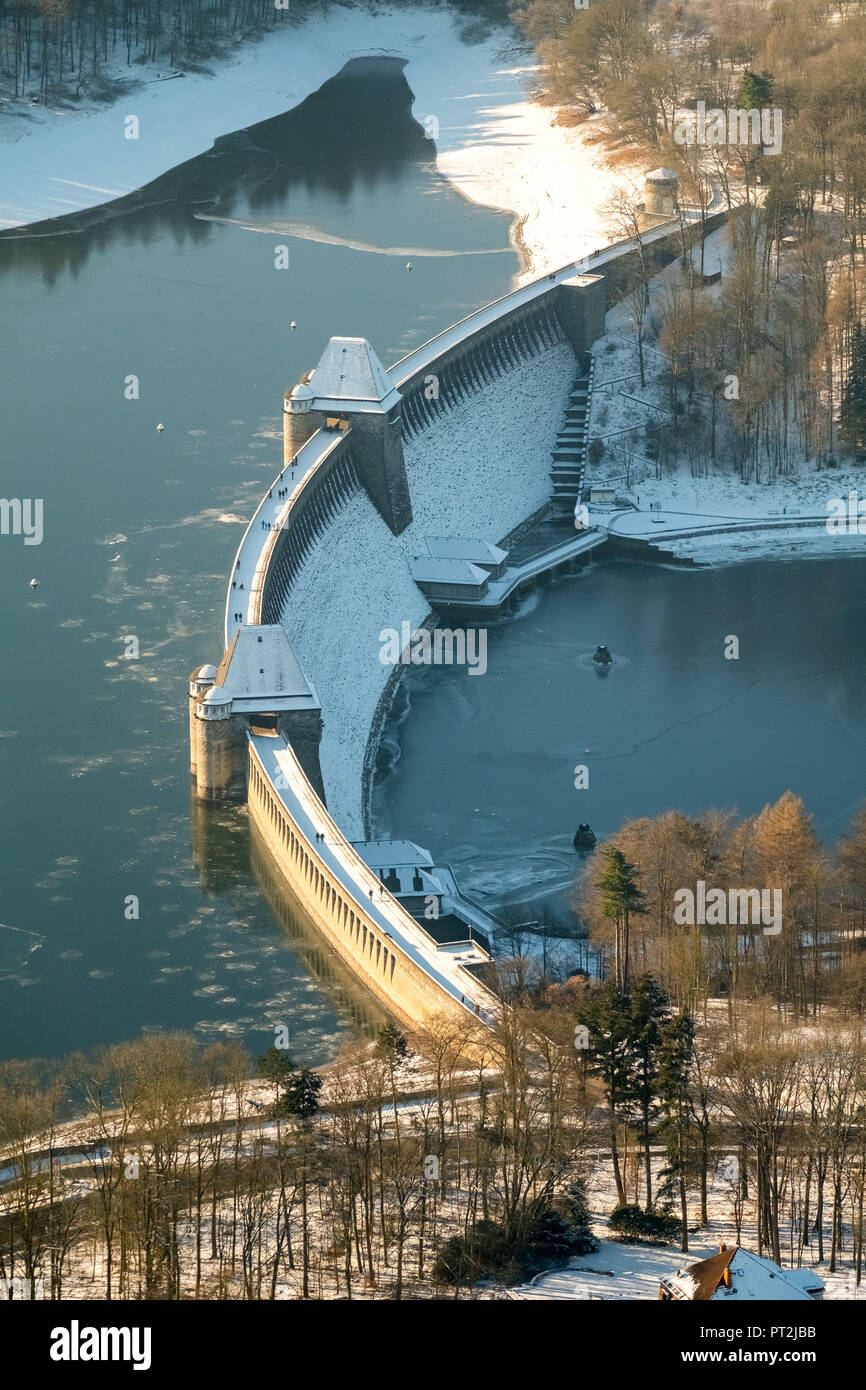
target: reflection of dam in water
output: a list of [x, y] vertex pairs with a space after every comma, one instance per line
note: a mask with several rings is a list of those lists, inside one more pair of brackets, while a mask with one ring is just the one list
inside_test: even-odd
[[[266, 849], [255, 823], [234, 804], [223, 802], [206, 802], [192, 795], [190, 803], [190, 822], [193, 860], [202, 890], [208, 895], [243, 900], [249, 890], [251, 876], [264, 899], [271, 917], [276, 919], [300, 968], [295, 973], [293, 990], [287, 1001], [288, 1014], [279, 1020], [289, 1025], [291, 1038], [297, 1037], [298, 1029], [292, 1026], [293, 1009], [309, 1005], [310, 983], [321, 992], [325, 1006], [348, 1036], [374, 1037], [386, 1016], [373, 997], [360, 988], [354, 977], [309, 922]], [[323, 1029], [330, 1034], [330, 1024], [325, 1020]]]
[[312, 976], [327, 994], [340, 1015], [350, 1020], [355, 1031], [362, 1037], [373, 1039], [388, 1016], [372, 994], [362, 988], [353, 974], [318, 931], [310, 925], [308, 916], [291, 890], [267, 848], [254, 822], [250, 820], [250, 866], [270, 909], [278, 921], [292, 948]]

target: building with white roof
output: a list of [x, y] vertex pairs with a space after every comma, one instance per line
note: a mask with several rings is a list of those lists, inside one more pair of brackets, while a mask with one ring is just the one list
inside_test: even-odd
[[758, 1256], [740, 1246], [727, 1247], [723, 1243], [718, 1254], [697, 1263], [679, 1268], [676, 1273], [661, 1280], [658, 1298], [662, 1301], [718, 1301], [729, 1299], [739, 1302], [746, 1300], [775, 1301], [813, 1301], [822, 1299], [824, 1288], [823, 1281], [810, 1269], [784, 1270], [772, 1260]]

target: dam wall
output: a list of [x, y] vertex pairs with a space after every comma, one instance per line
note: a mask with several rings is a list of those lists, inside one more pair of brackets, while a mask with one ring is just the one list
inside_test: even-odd
[[491, 1026], [499, 1006], [495, 997], [461, 965], [456, 953], [438, 950], [404, 908], [388, 894], [321, 805], [291, 749], [277, 739], [250, 735], [248, 805], [253, 822], [309, 918], [362, 983], [402, 1022], [411, 1028], [436, 1015], [449, 1013], [469, 1028]]
[[[220, 667], [202, 667], [189, 677], [191, 763], [201, 797], [246, 796], [249, 813], [272, 860], [313, 925], [379, 1002], [410, 1027], [444, 1010], [473, 1026], [494, 1024], [499, 1003], [477, 976], [487, 956], [443, 947], [405, 910], [349, 842], [366, 838], [363, 816], [372, 744], [399, 666], [381, 663], [381, 632], [430, 623], [430, 607], [412, 577], [410, 561], [425, 554], [426, 537], [450, 537], [497, 543], [515, 532], [550, 499], [552, 453], [575, 377], [588, 363], [592, 344], [604, 331], [605, 306], [628, 286], [636, 252], [627, 242], [523, 287], [476, 312], [404, 357], [386, 372], [364, 339], [332, 339], [315, 371], [285, 395], [285, 463], [245, 532], [235, 559], [226, 605], [225, 652]], [[679, 233], [660, 226], [642, 237], [647, 254], [664, 262], [679, 253]]]
[[287, 584], [282, 578], [265, 605], [269, 621], [281, 622], [305, 672], [324, 699], [324, 725], [319, 752], [328, 809], [349, 838], [365, 838], [363, 788], [368, 739], [379, 699], [395, 667], [380, 662], [380, 631], [409, 622], [413, 630], [427, 618], [430, 607], [411, 577], [410, 560], [423, 552], [426, 535], [472, 535], [496, 543], [548, 499], [550, 458], [575, 370], [574, 356], [567, 342], [559, 340], [470, 392], [468, 386], [439, 425], [431, 423], [403, 444], [414, 520], [395, 538], [366, 493], [359, 489], [335, 503]]

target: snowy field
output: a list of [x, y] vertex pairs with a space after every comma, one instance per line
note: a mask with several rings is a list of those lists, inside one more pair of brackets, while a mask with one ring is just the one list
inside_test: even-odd
[[[213, 63], [213, 75], [190, 74], [166, 81], [166, 68], [114, 65], [108, 75], [140, 80], [135, 90], [112, 106], [44, 108], [26, 102], [0, 110], [0, 226], [11, 228], [89, 208], [134, 191], [167, 170], [210, 149], [216, 138], [289, 111], [337, 73], [350, 58], [374, 55], [407, 59], [406, 76], [413, 93], [415, 118], [435, 135], [439, 170], [473, 201], [517, 214], [515, 233], [524, 256], [523, 279], [529, 279], [595, 249], [609, 239], [600, 205], [627, 176], [606, 169], [601, 152], [588, 149], [582, 132], [553, 125], [555, 113], [530, 100], [534, 62], [508, 31], [494, 31], [484, 42], [463, 43], [455, 19], [448, 10], [371, 8], [331, 4], [327, 13], [298, 24], [288, 19], [270, 35], [241, 47], [231, 62]], [[139, 117], [140, 139], [125, 139], [124, 117]]]
[[[753, 1198], [745, 1203], [739, 1239], [733, 1215], [732, 1185], [720, 1177], [721, 1165], [710, 1177], [708, 1197], [709, 1227], [690, 1232], [690, 1252], [683, 1254], [677, 1243], [666, 1245], [629, 1244], [609, 1238], [607, 1216], [617, 1204], [609, 1158], [599, 1155], [587, 1184], [593, 1230], [601, 1246], [596, 1253], [570, 1259], [566, 1268], [538, 1275], [526, 1284], [490, 1296], [539, 1300], [657, 1300], [660, 1279], [718, 1253], [722, 1243], [730, 1249], [738, 1244], [756, 1254], [758, 1249]], [[824, 1300], [866, 1300], [866, 1282], [857, 1285], [852, 1253], [852, 1232], [845, 1223], [844, 1244], [836, 1273], [828, 1273], [829, 1240], [825, 1238], [825, 1260], [817, 1263], [817, 1236], [810, 1247], [804, 1247], [802, 1267], [813, 1268], [825, 1285]], [[782, 1241], [781, 1264], [783, 1269], [797, 1267], [797, 1251]], [[697, 1222], [698, 1211], [694, 1193], [690, 1191], [688, 1207], [690, 1216]], [[661, 1160], [653, 1164], [658, 1182]]]
[[384, 627], [400, 630], [403, 620], [417, 627], [429, 609], [411, 577], [408, 561], [423, 552], [425, 535], [455, 535], [497, 542], [548, 499], [552, 451], [576, 368], [570, 347], [562, 343], [539, 354], [451, 410], [443, 422], [417, 435], [404, 450], [415, 519], [400, 537], [394, 537], [364, 493], [353, 498], [308, 552], [303, 570], [295, 582], [282, 620], [300, 662], [322, 699], [324, 728], [320, 753], [328, 809], [348, 838], [363, 838], [361, 791], [366, 744], [377, 704], [392, 667], [381, 664], [379, 634]]

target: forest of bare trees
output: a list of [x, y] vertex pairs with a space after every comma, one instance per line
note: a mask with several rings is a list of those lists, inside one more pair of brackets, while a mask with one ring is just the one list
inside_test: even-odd
[[[492, 1030], [441, 1016], [408, 1038], [394, 1023], [384, 1025], [376, 1045], [354, 1044], [319, 1073], [297, 1066], [274, 1046], [255, 1064], [233, 1043], [200, 1047], [189, 1035], [156, 1033], [57, 1063], [8, 1061], [0, 1066], [0, 1279], [10, 1288], [39, 1285], [45, 1297], [113, 1299], [454, 1298], [500, 1287], [593, 1248], [606, 1226], [613, 1238], [679, 1245], [720, 1219], [776, 1262], [845, 1268], [854, 1286], [862, 1279], [866, 1166], [864, 1009], [866, 1005], [866, 808], [831, 852], [822, 849], [802, 802], [788, 793], [746, 820], [714, 810], [694, 821], [676, 812], [629, 823], [589, 860], [576, 896], [580, 916], [600, 954], [604, 979], [578, 971], [553, 980], [533, 959], [497, 961], [491, 981], [503, 1006]], [[676, 923], [677, 894], [700, 879], [710, 890], [769, 883], [782, 894], [778, 934], [741, 924]]]
[[[866, 1000], [866, 808], [861, 808], [832, 851], [822, 846], [802, 800], [789, 792], [754, 816], [738, 819], [729, 811], [710, 811], [697, 820], [676, 811], [625, 823], [590, 864], [576, 894], [576, 907], [597, 947], [613, 966], [624, 911], [628, 910], [628, 958], [631, 974], [653, 973], [680, 1008], [702, 1015], [711, 999], [724, 999], [732, 1015], [738, 1000], [771, 999], [781, 1015], [799, 1019], [817, 1018], [827, 1009], [862, 1023]], [[757, 885], [779, 892], [782, 929], [772, 934], [731, 923], [677, 924], [675, 902], [678, 889], [694, 888], [698, 880], [725, 893]], [[624, 863], [627, 872], [609, 873], [612, 856]], [[628, 972], [619, 972], [619, 983], [628, 985]]]
[[287, 17], [288, 11], [275, 6], [270, 0], [139, 0], [2, 0], [0, 7], [0, 93], [16, 98], [24, 94], [43, 100], [75, 100], [86, 94], [108, 101], [122, 89], [121, 66], [130, 69], [125, 76], [135, 78], [137, 64], [166, 63], [169, 68], [193, 70], [208, 59], [229, 53], [231, 46], [262, 33]]
[[[577, 12], [570, 0], [533, 0], [514, 14], [542, 60], [541, 96], [559, 107], [558, 120], [590, 122], [591, 139], [603, 142], [606, 158], [648, 168], [662, 163], [678, 172], [681, 202], [705, 213], [713, 200], [731, 210], [733, 249], [719, 290], [712, 295], [704, 289], [702, 254], [667, 291], [653, 334], [671, 361], [671, 391], [676, 426], [667, 446], [691, 458], [694, 474], [728, 460], [744, 482], [767, 482], [811, 461], [822, 467], [866, 457], [866, 404], [857, 347], [864, 317], [864, 217], [866, 206], [866, 11], [862, 3], [826, 4], [803, 0], [777, 5], [748, 0], [721, 7], [675, 0], [598, 0]], [[699, 100], [709, 108], [778, 109], [782, 115], [781, 149], [771, 154], [760, 143], [684, 144], [676, 140], [676, 112], [694, 108]], [[723, 384], [736, 376], [735, 406], [723, 398]]]
[[[239, 44], [258, 37], [279, 24], [302, 22], [308, 15], [328, 17], [329, 0], [33, 0], [0, 0], [0, 99], [26, 97], [40, 101], [75, 101], [85, 96], [98, 100], [113, 100], [145, 64], [163, 63], [173, 72], [196, 71], [213, 59], [228, 56]], [[456, 0], [453, 9], [474, 17], [502, 20], [506, 15], [505, 0]]]

